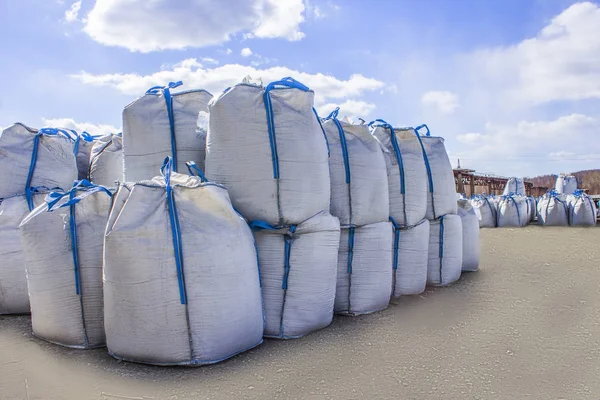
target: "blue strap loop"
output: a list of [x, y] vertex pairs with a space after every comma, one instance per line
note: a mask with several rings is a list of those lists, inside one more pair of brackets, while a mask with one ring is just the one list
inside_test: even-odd
[[326, 144], [328, 153], [328, 157], [330, 157], [330, 148], [327, 136], [324, 129], [322, 124], [322, 120], [319, 116], [315, 108], [313, 107], [312, 109], [318, 122], [324, 137]]
[[175, 127], [172, 97], [170, 91], [172, 89], [178, 87], [182, 85], [182, 81], [175, 82], [171, 82], [166, 86], [155, 86], [147, 90], [146, 95], [158, 95], [162, 94], [165, 100], [169, 122], [170, 127], [172, 159], [173, 159], [171, 169], [175, 172], [177, 172], [177, 151], [175, 131]]
[[424, 160], [428, 177], [429, 185], [429, 192], [432, 193], [434, 192], [434, 185], [431, 168], [426, 151], [423, 144], [419, 131], [424, 128], [426, 131], [425, 137], [430, 137], [430, 131], [426, 123], [421, 125], [417, 126], [414, 130], [421, 146]]
[[[67, 192], [62, 192], [52, 191], [47, 195], [45, 200], [48, 206], [48, 211], [53, 211], [57, 209], [77, 204], [79, 202], [93, 193], [102, 192], [111, 197], [113, 196], [112, 192], [105, 187], [91, 183], [90, 181], [83, 179], [84, 180], [75, 181], [71, 189]], [[59, 201], [69, 195], [69, 200], [58, 206]], [[82, 194], [76, 195], [79, 191]]]
[[264, 92], [263, 98], [265, 106], [267, 123], [272, 157], [274, 179], [279, 179], [279, 162], [277, 148], [275, 127], [274, 120], [274, 115], [270, 93], [274, 89], [278, 86], [283, 86], [289, 88], [298, 89], [306, 92], [311, 90], [309, 88], [290, 77], [286, 77], [278, 81], [273, 82], [267, 85]]
[[380, 127], [385, 129], [389, 129], [390, 132], [392, 145], [398, 162], [398, 166], [400, 174], [400, 182], [401, 194], [405, 195], [405, 178], [403, 161], [401, 153], [398, 142], [396, 137], [394, 128], [390, 124], [385, 121], [381, 119], [376, 119], [368, 124], [369, 127]]
[[339, 107], [338, 107], [330, 113], [324, 120], [332, 120], [337, 128], [341, 146], [345, 170], [345, 175], [346, 183], [349, 184], [351, 183], [351, 174], [349, 158], [346, 137], [345, 133], [341, 124], [337, 117], [339, 111]]
[[201, 180], [201, 182], [206, 182], [209, 180], [205, 177], [204, 173], [197, 165], [194, 161], [189, 161], [185, 163], [187, 167], [190, 175], [199, 177]]
[[170, 157], [166, 157], [160, 171], [165, 180], [167, 201], [173, 242], [174, 252], [178, 279], [180, 299], [180, 304], [187, 304], [187, 299], [185, 285], [184, 267], [182, 246], [181, 231], [173, 190], [171, 183], [171, 176], [173, 169], [174, 160]]
[[389, 219], [393, 226], [394, 232], [394, 245], [393, 264], [393, 268], [394, 272], [398, 268], [399, 250], [400, 234], [401, 232], [400, 227], [393, 217], [390, 216]]

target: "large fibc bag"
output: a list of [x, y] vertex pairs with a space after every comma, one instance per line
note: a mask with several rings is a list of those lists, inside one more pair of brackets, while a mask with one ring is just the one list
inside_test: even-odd
[[526, 225], [529, 220], [529, 216], [527, 208], [527, 201], [524, 196], [516, 195], [509, 195], [505, 196], [501, 196], [497, 208], [497, 227], [521, 227]]
[[226, 186], [234, 206], [248, 221], [261, 220], [273, 225], [287, 225], [298, 224], [321, 211], [328, 211], [330, 204], [330, 185], [327, 143], [317, 115], [313, 110], [314, 92], [290, 77], [264, 86], [245, 82], [228, 89], [210, 103], [209, 124], [206, 159], [206, 175], [208, 179]]
[[570, 195], [574, 193], [578, 188], [578, 184], [576, 176], [565, 174], [558, 174], [555, 185], [555, 191], [560, 194]]
[[463, 250], [462, 237], [462, 229], [461, 216], [449, 214], [442, 216], [436, 220], [430, 221], [430, 229], [428, 259], [428, 273], [427, 284], [431, 286], [446, 286], [456, 281], [460, 278], [462, 267], [462, 254]]
[[336, 289], [338, 251], [340, 242], [340, 229], [339, 220], [326, 212], [321, 212], [300, 224], [287, 227], [272, 226], [264, 221], [254, 221], [250, 224], [254, 228], [260, 266], [262, 289], [266, 318], [265, 337], [284, 339], [298, 338], [327, 326], [332, 322]]
[[503, 196], [513, 195], [517, 195], [526, 196], [526, 192], [523, 178], [512, 177], [507, 180], [503, 193]]
[[172, 93], [171, 90], [181, 85], [181, 81], [169, 83], [166, 87], [155, 86], [151, 88], [142, 96], [125, 107], [123, 111], [123, 133], [124, 173], [126, 181], [135, 182], [151, 179], [161, 167], [165, 157], [170, 156], [174, 159], [174, 172], [186, 173], [186, 161], [194, 161], [202, 169], [204, 165], [206, 136], [206, 125], [198, 122], [207, 120], [206, 115], [208, 111], [207, 106], [212, 96], [209, 92], [201, 89], [195, 89]]
[[335, 301], [335, 313], [349, 315], [357, 315], [366, 314], [382, 310], [388, 307], [392, 288], [392, 240], [392, 224], [386, 221], [362, 226], [345, 228], [341, 229], [341, 235], [338, 259], [337, 282]]
[[[21, 242], [19, 226], [30, 211], [26, 195], [15, 195], [0, 200], [0, 314], [21, 314], [30, 312], [30, 306], [25, 267], [25, 261]], [[44, 202], [45, 195], [41, 189], [35, 192], [30, 198], [36, 207]]]
[[382, 120], [375, 120], [369, 124], [372, 133], [384, 146], [384, 155], [388, 177], [389, 199], [389, 214], [399, 226], [403, 227], [417, 225], [425, 216], [427, 197], [427, 172], [421, 139], [413, 128], [396, 128]]
[[427, 209], [425, 218], [432, 220], [437, 219], [446, 214], [457, 214], [456, 197], [457, 199], [456, 186], [453, 170], [445, 147], [443, 137], [432, 137], [429, 129], [426, 125], [422, 125], [414, 129], [418, 132], [422, 129], [425, 129], [425, 135], [420, 137], [423, 148], [424, 159], [427, 170], [428, 184]]
[[116, 182], [124, 182], [124, 163], [122, 143], [122, 134], [111, 134], [96, 141], [92, 149], [90, 159], [90, 165], [89, 180], [95, 184], [110, 187], [114, 187]]
[[393, 270], [392, 297], [399, 297], [405, 295], [416, 295], [424, 292], [427, 284], [428, 268], [428, 255], [430, 231], [430, 222], [424, 219], [419, 223], [411, 227], [400, 227], [393, 218], [390, 218], [394, 228], [392, 270]]
[[458, 213], [461, 219], [462, 229], [462, 241], [463, 245], [462, 250], [462, 271], [476, 271], [479, 269], [480, 255], [479, 219], [473, 207], [469, 201], [464, 199], [460, 199], [457, 201]]
[[104, 286], [105, 330], [109, 353], [115, 358], [144, 363], [162, 365], [200, 365], [218, 362], [256, 346], [262, 342], [263, 328], [263, 316], [256, 250], [252, 234], [246, 222], [232, 207], [226, 189], [213, 183], [203, 183], [199, 178], [171, 172], [172, 161], [168, 159], [163, 168], [164, 176], [132, 184], [126, 183], [119, 186], [106, 228], [104, 263]]
[[53, 343], [75, 348], [92, 348], [105, 346], [102, 282], [103, 250], [104, 231], [111, 203], [112, 192], [105, 188], [93, 185], [87, 180], [76, 182], [69, 192], [53, 192], [48, 195], [45, 203], [35, 208], [22, 222], [20, 226], [32, 315], [32, 329], [35, 336]]
[[480, 228], [485, 227], [496, 227], [497, 221], [497, 204], [490, 198], [484, 195], [478, 195], [473, 197], [470, 201], [472, 207], [478, 219], [478, 223]]
[[72, 131], [77, 137], [76, 139], [75, 150], [78, 173], [78, 180], [89, 180], [90, 164], [90, 158], [93, 147], [97, 140], [103, 136], [93, 136], [86, 132], [79, 134], [73, 131]]
[[567, 196], [567, 201], [569, 209], [569, 221], [571, 226], [595, 226], [597, 218], [597, 208], [593, 200], [581, 190], [577, 190], [572, 195]]
[[367, 124], [357, 125], [337, 119], [339, 107], [323, 120], [323, 126], [329, 146], [330, 153], [329, 166], [331, 185], [331, 202], [330, 211], [332, 215], [338, 217], [342, 226], [360, 226], [387, 221], [389, 216], [389, 203], [387, 170], [381, 143], [370, 133]]
[[538, 224], [546, 226], [569, 226], [569, 207], [567, 203], [567, 196], [554, 191], [550, 191], [541, 197], [538, 202]]
[[25, 193], [29, 195], [32, 187], [40, 187], [69, 189], [78, 176], [78, 172], [75, 151], [76, 137], [73, 132], [61, 129], [45, 128], [38, 130], [30, 128], [20, 123], [16, 123], [4, 130], [0, 136], [0, 170], [2, 174], [0, 181], [0, 198]]

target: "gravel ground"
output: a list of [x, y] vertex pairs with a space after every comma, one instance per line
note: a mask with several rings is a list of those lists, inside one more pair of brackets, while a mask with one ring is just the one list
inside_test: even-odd
[[482, 269], [477, 273], [465, 274], [458, 283], [446, 288], [429, 289], [423, 295], [400, 299], [383, 312], [355, 318], [337, 316], [331, 327], [299, 340], [285, 341], [269, 340], [256, 349], [217, 365], [198, 368], [164, 368], [119, 362], [107, 355], [104, 349], [89, 351], [69, 350], [32, 338], [28, 316], [0, 317], [0, 399], [67, 399], [86, 400], [141, 399], [453, 399], [600, 399], [600, 270], [598, 266], [600, 229], [527, 227], [522, 229], [482, 229]]

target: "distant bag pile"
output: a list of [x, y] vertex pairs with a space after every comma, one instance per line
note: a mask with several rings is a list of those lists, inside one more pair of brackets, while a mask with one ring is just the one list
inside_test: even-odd
[[554, 191], [550, 191], [539, 199], [538, 204], [538, 222], [540, 225], [551, 226], [569, 226], [569, 213], [566, 196]]
[[524, 196], [526, 195], [526, 191], [525, 187], [524, 180], [520, 178], [513, 177], [508, 179], [503, 192], [503, 196], [514, 195], [519, 195]]
[[[171, 172], [172, 161], [168, 160], [163, 169], [164, 177], [131, 185], [125, 184], [119, 187], [106, 229], [104, 277], [105, 324], [107, 347], [113, 356], [121, 359], [163, 365], [199, 365], [217, 362], [262, 343], [263, 318], [256, 252], [250, 228], [232, 207], [227, 192], [222, 186], [210, 183], [203, 183], [197, 178]], [[235, 330], [230, 324], [235, 320]]]
[[597, 218], [597, 209], [593, 200], [581, 190], [577, 190], [572, 195], [567, 196], [567, 202], [569, 210], [569, 221], [571, 226], [595, 226]]
[[578, 184], [576, 176], [564, 174], [559, 174], [556, 181], [555, 185], [555, 189], [556, 193], [568, 195], [573, 194], [578, 188]]
[[150, 88], [145, 95], [137, 99], [125, 107], [123, 114], [123, 144], [125, 171], [125, 179], [129, 182], [136, 182], [152, 179], [161, 166], [166, 156], [171, 156], [174, 161], [174, 172], [186, 172], [185, 162], [194, 161], [200, 168], [204, 168], [206, 127], [198, 127], [199, 116], [208, 111], [207, 106], [212, 96], [209, 92], [202, 90], [191, 90], [172, 93], [171, 89], [181, 86], [182, 82], [172, 82], [166, 87], [157, 86]]
[[53, 192], [48, 195], [47, 200], [28, 215], [21, 224], [21, 238], [24, 253], [32, 315], [32, 328], [35, 335], [50, 342], [76, 348], [93, 348], [105, 345], [103, 318], [102, 272], [103, 260], [103, 237], [111, 202], [112, 193], [106, 188], [94, 185], [84, 180], [76, 183], [72, 190], [66, 193]]

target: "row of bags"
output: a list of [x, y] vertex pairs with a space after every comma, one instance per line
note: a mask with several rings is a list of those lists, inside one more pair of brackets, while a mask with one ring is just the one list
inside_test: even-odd
[[[1, 305], [6, 306], [6, 296], [19, 297], [28, 288], [34, 334], [49, 341], [73, 347], [90, 348], [107, 344], [110, 354], [121, 359], [158, 364], [202, 364], [215, 362], [259, 344], [263, 336], [283, 338], [299, 337], [330, 324], [333, 312], [356, 315], [386, 308], [391, 296], [422, 293], [426, 284], [445, 285], [459, 278], [462, 265], [472, 270], [478, 267], [478, 227], [474, 212], [468, 213], [464, 241], [461, 217], [451, 214], [432, 222], [425, 220], [411, 228], [401, 228], [387, 221], [358, 228], [340, 228], [339, 220], [326, 213], [319, 213], [301, 224], [283, 229], [254, 223], [254, 238], [246, 222], [232, 207], [226, 190], [220, 185], [201, 182], [200, 178], [170, 172], [167, 162], [164, 176], [136, 184], [121, 184], [116, 192], [82, 180], [68, 193], [34, 194], [35, 208], [21, 223], [22, 252], [27, 272], [27, 281], [4, 289]], [[1, 205], [3, 214], [18, 209], [27, 215], [27, 205], [23, 195], [3, 200]], [[470, 243], [471, 254], [463, 258], [463, 244]], [[14, 232], [3, 229], [7, 239], [15, 238]], [[25, 300], [11, 307], [26, 307]]]

